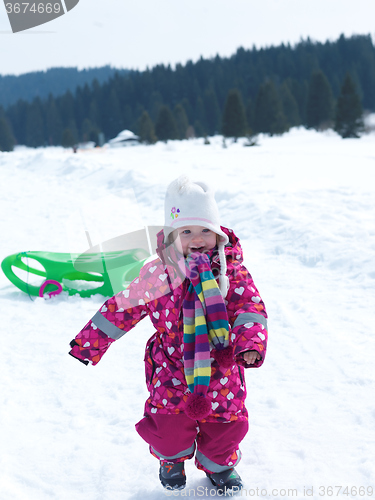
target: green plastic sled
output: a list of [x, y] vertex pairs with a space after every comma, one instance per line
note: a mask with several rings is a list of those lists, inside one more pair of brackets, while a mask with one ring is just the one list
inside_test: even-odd
[[[8, 256], [2, 261], [1, 266], [3, 271], [9, 280], [21, 290], [30, 295], [37, 296], [41, 295], [41, 288], [50, 295], [57, 294], [56, 286], [72, 295], [77, 293], [82, 297], [88, 297], [94, 294], [101, 294], [105, 296], [111, 296], [125, 289], [131, 281], [138, 276], [141, 268], [150, 254], [142, 248], [135, 249], [103, 252], [86, 252], [73, 259], [70, 253], [39, 252], [25, 252]], [[46, 281], [53, 281], [58, 283], [50, 283], [45, 286], [36, 286], [22, 280], [13, 271], [14, 267], [45, 278], [44, 285]], [[44, 267], [45, 271], [33, 268], [29, 263], [33, 258]], [[102, 285], [95, 288], [80, 289], [88, 282], [102, 283]], [[22, 256], [27, 263], [23, 262]]]

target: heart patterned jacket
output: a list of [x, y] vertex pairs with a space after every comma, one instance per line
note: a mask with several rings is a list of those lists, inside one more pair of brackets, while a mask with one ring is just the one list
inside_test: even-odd
[[[184, 411], [184, 406], [189, 393], [184, 374], [183, 351], [183, 327], [182, 306], [189, 282], [176, 271], [176, 267], [166, 263], [166, 259], [160, 258], [146, 264], [141, 270], [139, 277], [132, 282], [127, 289], [108, 299], [70, 344], [72, 348], [70, 354], [86, 364], [97, 364], [112, 343], [128, 332], [142, 319], [148, 314], [155, 328], [155, 332], [146, 344], [145, 362], [146, 382], [150, 395], [145, 404], [145, 414], [177, 414]], [[264, 362], [268, 337], [266, 313], [265, 307], [251, 276], [243, 264], [243, 255], [239, 240], [231, 229], [221, 228], [229, 236], [229, 242], [225, 248], [229, 288], [225, 301], [230, 329], [229, 338], [234, 353], [233, 364], [230, 368], [222, 368], [212, 357], [210, 386], [207, 394], [212, 406], [212, 413], [203, 421], [212, 422], [227, 422], [247, 418], [248, 414], [245, 406], [246, 390], [244, 368], [260, 367]], [[246, 365], [241, 353], [249, 350], [256, 350], [262, 357], [252, 365]], [[215, 251], [210, 251], [211, 265], [214, 276], [219, 267], [219, 258]], [[158, 241], [159, 249], [164, 237], [161, 233]]]

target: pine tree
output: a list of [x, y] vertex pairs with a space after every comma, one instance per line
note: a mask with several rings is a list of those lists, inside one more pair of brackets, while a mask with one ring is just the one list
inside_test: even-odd
[[200, 134], [198, 135], [203, 135], [203, 136], [207, 134], [207, 128], [208, 130], [206, 115], [206, 110], [203, 101], [203, 99], [199, 96], [196, 102], [195, 109], [195, 123], [197, 122], [199, 123], [202, 130]]
[[131, 129], [133, 121], [134, 121], [134, 115], [131, 106], [127, 104], [124, 108], [123, 113], [123, 118], [124, 128], [127, 129]]
[[41, 99], [37, 98], [28, 106], [26, 116], [26, 145], [33, 147], [36, 147], [44, 145], [44, 123], [40, 100]]
[[139, 123], [138, 132], [141, 142], [148, 144], [154, 144], [157, 140], [155, 133], [154, 126], [150, 117], [146, 110], [144, 111], [141, 116]]
[[59, 112], [52, 94], [50, 94], [46, 106], [46, 135], [48, 139], [48, 143], [51, 145], [56, 145], [60, 144], [62, 133], [62, 123]]
[[56, 100], [56, 102], [62, 122], [64, 128], [68, 127], [70, 123], [76, 123], [75, 110], [75, 101], [72, 93], [69, 91], [62, 96]]
[[148, 100], [146, 107], [149, 111], [150, 117], [152, 121], [156, 123], [156, 121], [159, 115], [160, 110], [163, 105], [163, 101], [160, 92], [155, 90], [155, 91], [151, 92], [151, 95]]
[[102, 111], [103, 129], [107, 137], [114, 137], [124, 129], [124, 125], [121, 113], [119, 100], [116, 92], [113, 87], [110, 89], [106, 89], [108, 92], [105, 97], [104, 106]]
[[100, 130], [96, 128], [92, 128], [90, 131], [89, 136], [89, 141], [90, 141], [94, 142], [97, 146], [101, 146], [103, 144], [100, 144], [100, 138], [99, 133], [100, 135]]
[[90, 103], [88, 113], [88, 118], [94, 126], [97, 126], [100, 121], [97, 105], [96, 101], [92, 100]]
[[315, 72], [311, 76], [309, 86], [306, 113], [306, 124], [308, 128], [314, 128], [318, 130], [322, 128], [327, 128], [332, 120], [333, 116], [334, 102], [331, 87], [323, 71], [320, 70]]
[[183, 106], [187, 116], [188, 122], [188, 123], [192, 123], [194, 120], [194, 112], [192, 107], [191, 104], [186, 97], [182, 99], [181, 104]]
[[256, 100], [255, 108], [254, 127], [256, 133], [266, 133], [270, 135], [281, 134], [288, 130], [288, 127], [284, 113], [283, 114], [282, 104], [275, 86], [272, 81], [269, 81], [260, 86]]
[[0, 151], [13, 151], [15, 140], [12, 133], [11, 128], [8, 123], [5, 117], [4, 116], [0, 116]]
[[65, 128], [62, 134], [61, 143], [63, 147], [71, 147], [76, 143], [74, 135], [71, 129], [69, 128]]
[[182, 105], [183, 104], [177, 104], [174, 109], [173, 113], [177, 128], [178, 136], [179, 139], [186, 139], [186, 132], [189, 124], [185, 110]]
[[91, 132], [92, 132], [94, 128], [92, 122], [87, 118], [85, 118], [82, 123], [81, 127], [81, 131], [80, 136], [82, 141], [85, 142], [89, 141], [90, 140]]
[[178, 138], [178, 133], [176, 124], [172, 113], [169, 107], [164, 105], [160, 109], [157, 120], [155, 126], [155, 132], [159, 140], [166, 141], [170, 139], [173, 140]]
[[280, 88], [280, 96], [281, 98], [283, 111], [285, 116], [288, 127], [292, 127], [297, 126], [301, 124], [297, 103], [287, 83], [285, 81]]
[[73, 139], [74, 144], [78, 142], [79, 142], [79, 136], [78, 131], [75, 120], [71, 120], [66, 128], [71, 132]]
[[247, 122], [249, 129], [248, 128], [248, 133], [252, 133], [254, 129], [254, 106], [253, 102], [251, 98], [248, 98], [246, 105], [246, 116]]
[[195, 120], [193, 128], [194, 130], [194, 136], [197, 137], [202, 137], [206, 136], [206, 134], [205, 130], [199, 120]]
[[297, 104], [298, 108], [298, 113], [300, 120], [299, 124], [306, 124], [306, 112], [308, 89], [308, 83], [306, 80], [299, 82], [293, 78], [287, 78], [285, 81], [291, 93]]
[[350, 75], [347, 74], [342, 85], [340, 94], [338, 98], [336, 111], [335, 124], [335, 130], [344, 138], [359, 138], [358, 134], [362, 131], [364, 126], [362, 117], [363, 113], [361, 102], [356, 90], [355, 85]]
[[247, 129], [246, 115], [240, 92], [236, 89], [231, 89], [228, 93], [224, 109], [222, 123], [222, 132], [225, 137], [233, 137], [236, 142], [238, 137], [242, 137], [246, 135]]
[[21, 99], [15, 104], [9, 108], [8, 108], [5, 116], [8, 121], [17, 144], [26, 144], [26, 115], [29, 104]]
[[220, 119], [221, 115], [215, 90], [211, 87], [210, 89], [205, 92], [204, 99], [205, 110], [207, 126], [207, 131], [209, 135], [213, 135], [220, 130]]

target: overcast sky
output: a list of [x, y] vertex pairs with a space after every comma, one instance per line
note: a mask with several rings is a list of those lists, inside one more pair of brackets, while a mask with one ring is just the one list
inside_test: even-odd
[[49, 23], [24, 32], [13, 34], [2, 1], [0, 7], [0, 74], [17, 74], [61, 66], [96, 67], [108, 64], [118, 68], [143, 69], [162, 63], [166, 64], [185, 63], [188, 59], [197, 60], [200, 56], [211, 57], [216, 55], [229, 56], [240, 46], [247, 48], [298, 42], [302, 37], [320, 41], [335, 40], [342, 32], [347, 36], [354, 34], [371, 34], [375, 40], [375, 0], [181, 0], [80, 0], [77, 6], [68, 13]]

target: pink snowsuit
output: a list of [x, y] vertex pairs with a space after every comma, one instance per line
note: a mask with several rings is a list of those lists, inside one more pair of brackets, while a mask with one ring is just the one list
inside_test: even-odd
[[[225, 301], [230, 329], [229, 339], [234, 351], [233, 365], [229, 368], [223, 368], [212, 358], [210, 383], [207, 395], [212, 404], [212, 412], [204, 419], [198, 422], [187, 417], [183, 411], [189, 392], [184, 373], [183, 350], [183, 330], [182, 307], [189, 281], [181, 279], [173, 267], [157, 259], [147, 264], [141, 269], [140, 276], [133, 281], [127, 289], [108, 299], [72, 342], [71, 355], [86, 363], [97, 364], [112, 343], [129, 331], [145, 316], [149, 316], [156, 330], [147, 343], [145, 357], [146, 382], [150, 395], [145, 404], [144, 418], [136, 425], [137, 431], [150, 446], [150, 452], [158, 459], [176, 463], [192, 457], [196, 449], [196, 466], [209, 473], [219, 472], [235, 465], [240, 460], [239, 443], [248, 431], [248, 415], [245, 405], [246, 391], [244, 368], [259, 367], [264, 363], [267, 341], [267, 317], [264, 304], [247, 269], [242, 265], [243, 257], [241, 245], [233, 230], [222, 228], [229, 238], [225, 251], [230, 286]], [[256, 350], [262, 358], [251, 365], [245, 364], [241, 352]], [[213, 275], [219, 266], [219, 256], [214, 254], [211, 260]]]

